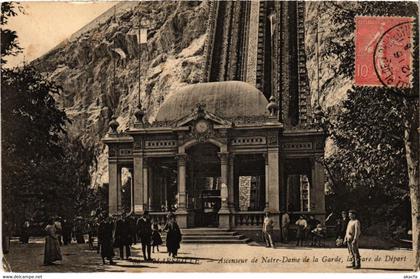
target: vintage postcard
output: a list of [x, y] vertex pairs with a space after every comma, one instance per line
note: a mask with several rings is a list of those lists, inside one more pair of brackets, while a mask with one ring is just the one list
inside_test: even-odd
[[87, 278], [103, 271], [108, 276], [146, 272], [218, 272], [323, 273], [386, 273], [397, 278], [417, 278], [420, 267], [419, 112], [419, 3], [409, 1], [255, 1], [1, 2], [1, 136], [2, 248], [3, 278], [53, 278], [53, 274], [83, 273]]

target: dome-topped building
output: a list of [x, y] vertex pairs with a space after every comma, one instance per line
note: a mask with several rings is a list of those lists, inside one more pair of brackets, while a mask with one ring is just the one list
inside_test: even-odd
[[[118, 122], [112, 121], [109, 134], [103, 140], [109, 151], [109, 205], [109, 213], [113, 214], [127, 208], [136, 215], [148, 210], [152, 219], [163, 225], [168, 212], [174, 212], [180, 228], [215, 227], [240, 231], [252, 239], [259, 236], [266, 211], [270, 212], [274, 222], [274, 235], [280, 236], [281, 211], [289, 211], [292, 221], [302, 214], [311, 215], [324, 223], [325, 215], [325, 187], [324, 169], [320, 159], [324, 153], [324, 133], [312, 126], [312, 113], [310, 93], [306, 76], [304, 37], [304, 20], [305, 2], [257, 1], [210, 1], [208, 35], [204, 51], [203, 70], [200, 83], [187, 85], [166, 95], [152, 123], [144, 121], [145, 108], [139, 106], [134, 114], [136, 119], [129, 129], [118, 133]], [[131, 173], [130, 190], [125, 192], [122, 176], [123, 170]]]
[[190, 114], [197, 104], [205, 105], [205, 110], [225, 119], [230, 119], [245, 116], [249, 117], [256, 116], [264, 116], [269, 114], [266, 108], [268, 101], [262, 92], [253, 86], [245, 82], [239, 81], [225, 81], [223, 82], [213, 82], [188, 85], [171, 94], [163, 103], [160, 108], [156, 117], [156, 121], [175, 121]]

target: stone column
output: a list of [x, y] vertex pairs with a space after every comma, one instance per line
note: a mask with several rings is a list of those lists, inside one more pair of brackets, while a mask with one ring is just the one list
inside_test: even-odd
[[149, 203], [148, 205], [149, 197], [149, 161], [146, 157], [143, 162], [143, 204], [144, 210], [148, 210], [149, 208]]
[[280, 162], [279, 157], [279, 151], [278, 147], [269, 147], [267, 152], [268, 170], [268, 188], [269, 192], [268, 199], [268, 209], [273, 215], [274, 223], [275, 221], [274, 228], [274, 237], [275, 241], [280, 240], [280, 224], [279, 199], [280, 195], [279, 166]]
[[134, 177], [133, 168], [129, 167], [128, 170], [129, 171], [131, 176], [130, 185], [130, 212], [134, 212], [134, 181], [133, 183]]
[[178, 186], [178, 208], [176, 213], [177, 217], [177, 221], [180, 228], [187, 228], [188, 226], [188, 213], [186, 207], [186, 168], [187, 154], [183, 153], [177, 155], [178, 165], [178, 182], [177, 180]]
[[[234, 201], [234, 205], [235, 211], [238, 210], [239, 210], [239, 194], [240, 196], [239, 189], [240, 185], [239, 184], [239, 176], [237, 171], [235, 171], [234, 174], [234, 182], [235, 188]], [[235, 170], [237, 170], [237, 167], [235, 167]]]
[[186, 168], [187, 168], [188, 172], [188, 183], [186, 186], [187, 188], [186, 193], [186, 209], [188, 213], [188, 227], [193, 227], [195, 224], [196, 215], [195, 206], [195, 200], [198, 195], [195, 188], [194, 181], [194, 175], [193, 162], [189, 161]]
[[186, 209], [186, 165], [187, 155], [185, 154], [181, 154], [179, 155], [178, 156], [178, 209]]
[[310, 185], [311, 189], [310, 193], [310, 197], [311, 211], [312, 209], [312, 205], [314, 205], [313, 211], [317, 213], [321, 213], [322, 215], [317, 216], [318, 220], [324, 223], [325, 221], [325, 188], [324, 190], [325, 184], [325, 172], [324, 167], [318, 158], [313, 160], [313, 172], [312, 185]]
[[149, 159], [148, 166], [148, 201], [147, 199], [148, 209], [150, 211], [152, 211], [153, 207], [154, 199], [155, 192], [154, 194], [155, 188], [154, 190], [155, 184], [153, 169], [152, 163]]
[[264, 153], [263, 155], [265, 163], [265, 209], [263, 210], [268, 211], [269, 209], [269, 170], [268, 157], [268, 153]]
[[228, 207], [231, 213], [232, 212], [235, 210], [235, 199], [234, 194], [235, 196], [235, 190], [234, 188], [236, 187], [235, 183], [234, 170], [235, 166], [234, 165], [234, 161], [235, 157], [232, 153], [229, 157], [229, 171], [228, 198]]
[[122, 183], [121, 170], [121, 166], [117, 165], [117, 212], [120, 212], [122, 209], [122, 191], [121, 187]]
[[108, 208], [109, 214], [116, 214], [118, 210], [118, 173], [117, 175], [118, 164], [116, 160], [109, 159], [108, 164], [109, 179], [108, 200]]
[[268, 188], [269, 192], [268, 199], [268, 205], [270, 210], [274, 212], [278, 212], [279, 210], [279, 159], [278, 148], [269, 148], [267, 156], [268, 166]]
[[222, 228], [230, 228], [230, 212], [228, 206], [229, 191], [228, 180], [228, 172], [229, 168], [228, 163], [228, 157], [229, 153], [225, 152], [219, 152], [218, 155], [220, 159], [221, 169], [221, 207], [218, 213], [219, 217], [219, 227]]
[[190, 163], [188, 167], [188, 186], [187, 194], [188, 192], [187, 206], [185, 206], [189, 209], [194, 209], [195, 193], [194, 176], [194, 172], [193, 168]]
[[167, 194], [168, 182], [167, 182], [168, 180], [166, 176], [164, 180], [163, 191], [163, 203], [165, 206], [165, 210], [167, 210], [168, 204], [168, 199]]
[[135, 152], [133, 154], [134, 167], [133, 180], [133, 192], [134, 212], [137, 214], [143, 214], [144, 209], [143, 198], [144, 193], [143, 190], [143, 158], [142, 154]]

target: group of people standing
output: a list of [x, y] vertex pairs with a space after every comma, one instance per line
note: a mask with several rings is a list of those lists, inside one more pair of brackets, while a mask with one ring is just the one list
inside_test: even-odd
[[316, 219], [312, 214], [306, 219], [304, 215], [300, 215], [298, 220], [295, 223], [297, 227], [296, 237], [297, 243], [296, 241], [296, 246], [303, 246], [305, 240], [310, 241], [310, 246], [314, 246], [316, 245], [320, 246], [321, 241], [325, 238], [326, 234], [325, 230], [322, 226], [320, 221]]
[[[118, 216], [109, 216], [102, 214], [99, 216], [97, 224], [89, 224], [88, 228], [88, 239], [89, 247], [93, 249], [93, 238], [96, 233], [98, 240], [97, 252], [101, 254], [102, 260], [105, 265], [106, 258], [110, 264], [114, 264], [113, 258], [115, 257], [114, 248], [119, 248], [120, 259], [130, 259], [131, 255], [131, 245], [141, 243], [144, 261], [152, 261], [151, 254], [153, 250], [159, 251], [159, 245], [163, 244], [160, 232], [165, 231], [167, 234], [166, 241], [167, 251], [169, 256], [176, 257], [182, 240], [182, 235], [176, 220], [175, 214], [171, 213], [167, 214], [167, 222], [162, 230], [157, 222], [152, 222], [149, 212], [145, 211], [140, 218], [133, 215], [128, 215], [124, 213]], [[67, 236], [64, 235], [62, 222], [58, 220], [50, 219], [45, 229], [46, 234], [44, 254], [44, 265], [50, 265], [57, 261], [63, 260], [60, 249], [62, 244], [61, 237], [64, 237], [64, 244], [68, 243]], [[78, 243], [85, 243], [84, 234], [76, 236]]]
[[[353, 263], [348, 268], [361, 269], [361, 260], [358, 247], [361, 233], [361, 227], [360, 222], [357, 218], [357, 212], [354, 210], [349, 210], [349, 212], [343, 211], [341, 212], [341, 216], [336, 222], [336, 246], [347, 246], [350, 255]], [[296, 227], [296, 246], [303, 246], [305, 240], [310, 240], [310, 246], [320, 246], [321, 240], [326, 238], [326, 230], [322, 227], [321, 222], [311, 215], [307, 219], [304, 215], [300, 215], [298, 219], [295, 223]], [[275, 247], [273, 240], [274, 221], [271, 217], [269, 212], [266, 212], [262, 230], [265, 242], [267, 247]], [[281, 230], [282, 240], [285, 244], [288, 242], [290, 219], [288, 212], [283, 212], [281, 219]]]
[[[90, 247], [93, 248], [93, 234], [94, 226], [91, 221], [87, 222], [80, 217], [79, 217], [72, 223], [60, 217], [57, 217], [48, 219], [44, 232], [46, 234], [44, 252], [44, 265], [52, 265], [56, 261], [62, 260], [60, 246], [71, 244], [73, 237], [79, 245], [85, 243], [85, 238], [84, 236], [86, 231], [85, 227], [88, 227], [88, 242]], [[29, 229], [22, 232], [21, 241], [23, 243], [28, 243], [30, 234], [29, 235]], [[29, 228], [28, 221], [25, 221], [24, 227]]]
[[176, 257], [182, 239], [182, 235], [173, 213], [169, 213], [167, 217], [167, 222], [164, 228], [161, 230], [156, 222], [152, 222], [149, 214], [146, 210], [140, 218], [133, 215], [128, 216], [124, 213], [115, 220], [111, 217], [104, 216], [100, 222], [98, 229], [98, 248], [100, 251], [104, 265], [107, 258], [110, 264], [114, 264], [113, 259], [114, 255], [114, 248], [119, 248], [120, 255], [120, 259], [129, 259], [131, 256], [131, 245], [141, 243], [143, 257], [145, 261], [152, 261], [151, 255], [152, 249], [159, 251], [159, 245], [162, 245], [163, 243], [160, 233], [163, 229], [167, 233], [166, 242], [167, 249], [169, 256]]
[[[297, 241], [296, 246], [303, 246], [304, 240], [309, 239], [311, 242], [311, 246], [320, 245], [320, 241], [325, 237], [325, 231], [322, 226], [319, 220], [315, 219], [312, 215], [307, 219], [301, 214], [295, 224], [297, 228], [296, 233], [296, 239]], [[262, 232], [266, 243], [266, 247], [270, 247], [274, 248], [273, 235], [274, 221], [271, 217], [269, 212], [266, 212], [263, 224]], [[283, 212], [281, 218], [281, 237], [283, 243], [288, 243], [289, 239], [290, 216], [288, 212]]]

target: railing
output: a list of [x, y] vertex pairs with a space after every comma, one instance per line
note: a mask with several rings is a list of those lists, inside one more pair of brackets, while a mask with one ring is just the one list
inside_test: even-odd
[[161, 226], [165, 226], [165, 225], [167, 221], [167, 216], [169, 212], [150, 212], [151, 220], [152, 222], [156, 222]]
[[[265, 211], [240, 211], [233, 213], [234, 219], [234, 227], [246, 228], [259, 227], [263, 225], [265, 215]], [[305, 215], [308, 219], [310, 214], [323, 223], [325, 217], [325, 213], [315, 212], [290, 212], [289, 214], [291, 222], [290, 223], [292, 228], [299, 217], [301, 215]], [[279, 212], [278, 214], [280, 218], [278, 221], [279, 223], [281, 221], [281, 215]]]
[[263, 225], [265, 213], [262, 211], [245, 211], [243, 212], [235, 212], [234, 215], [234, 223], [235, 227], [259, 227]]

